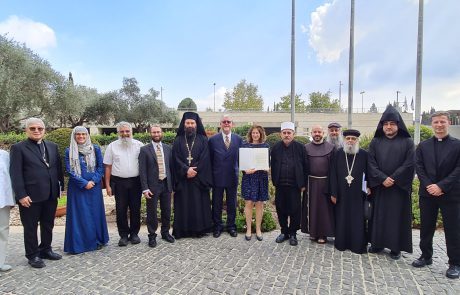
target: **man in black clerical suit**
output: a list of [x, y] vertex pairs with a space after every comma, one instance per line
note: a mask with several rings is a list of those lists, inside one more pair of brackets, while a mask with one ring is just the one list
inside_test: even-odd
[[[26, 132], [28, 139], [13, 145], [10, 152], [10, 173], [14, 194], [19, 206], [20, 217], [24, 228], [24, 241], [26, 256], [30, 265], [35, 268], [43, 268], [45, 265], [42, 259], [59, 260], [62, 256], [52, 251], [51, 245], [55, 214], [57, 203], [60, 193], [64, 188], [64, 182], [61, 161], [59, 154], [57, 145], [43, 139], [45, 132], [45, 125], [41, 119], [31, 118], [26, 121]], [[40, 225], [41, 242], [39, 246], [37, 234], [38, 222]]]
[[421, 267], [432, 264], [433, 247], [432, 243], [439, 209], [441, 210], [446, 241], [447, 254], [449, 259], [449, 267], [446, 273], [446, 277], [454, 279], [458, 279], [460, 275], [460, 140], [456, 139], [449, 135], [448, 131], [449, 123], [449, 113], [445, 112], [436, 112], [431, 117], [431, 123], [434, 133], [433, 137], [420, 143], [416, 151], [416, 171], [420, 181], [419, 200], [421, 224], [420, 237], [420, 248], [422, 252], [421, 257], [416, 260], [411, 264], [415, 267]]
[[170, 147], [161, 141], [163, 136], [161, 127], [157, 126], [152, 126], [150, 131], [152, 142], [142, 147], [139, 154], [139, 172], [141, 185], [146, 202], [147, 210], [147, 227], [149, 234], [149, 240], [148, 245], [151, 247], [156, 247], [156, 231], [158, 226], [157, 213], [157, 208], [158, 200], [160, 201], [161, 217], [161, 233], [162, 239], [170, 243], [174, 243], [175, 239], [169, 234], [170, 225], [171, 203], [172, 181], [171, 164], [172, 166], [172, 152]]

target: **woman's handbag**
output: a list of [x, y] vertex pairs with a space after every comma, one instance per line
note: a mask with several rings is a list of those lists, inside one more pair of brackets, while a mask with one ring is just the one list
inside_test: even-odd
[[370, 220], [372, 217], [372, 212], [373, 208], [372, 203], [367, 196], [364, 201], [364, 216], [365, 220]]

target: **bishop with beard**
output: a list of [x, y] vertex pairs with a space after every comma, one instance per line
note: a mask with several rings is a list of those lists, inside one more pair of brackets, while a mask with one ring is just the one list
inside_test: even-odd
[[[363, 210], [364, 202], [368, 191], [364, 182], [367, 169], [367, 161], [368, 155], [366, 151], [359, 148], [359, 140], [360, 132], [357, 130], [350, 129], [343, 132], [344, 138], [344, 146], [336, 151], [331, 171], [330, 178], [331, 200], [335, 205], [335, 248], [341, 251], [348, 250], [358, 254], [365, 253], [367, 245], [366, 230], [366, 223]], [[366, 188], [366, 193], [362, 190]]]
[[184, 113], [175, 138], [172, 151], [174, 183], [174, 215], [173, 234], [176, 239], [184, 237], [204, 237], [212, 228], [211, 204], [210, 199], [210, 189], [212, 186], [212, 176], [211, 163], [208, 145], [208, 140], [203, 125], [199, 116], [193, 112]]

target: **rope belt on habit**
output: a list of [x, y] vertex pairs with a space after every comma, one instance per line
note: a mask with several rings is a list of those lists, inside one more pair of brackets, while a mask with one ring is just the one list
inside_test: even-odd
[[317, 176], [309, 175], [308, 177], [319, 179], [325, 179], [329, 177], [325, 176]]

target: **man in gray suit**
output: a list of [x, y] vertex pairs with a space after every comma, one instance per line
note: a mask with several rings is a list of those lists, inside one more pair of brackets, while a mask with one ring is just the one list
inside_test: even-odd
[[168, 145], [161, 142], [163, 136], [161, 127], [157, 126], [152, 126], [150, 132], [152, 139], [151, 143], [141, 147], [139, 155], [139, 170], [141, 185], [144, 197], [146, 198], [147, 214], [147, 226], [149, 234], [149, 240], [148, 245], [151, 247], [156, 247], [156, 231], [158, 226], [157, 213], [157, 208], [158, 200], [160, 201], [161, 217], [161, 235], [163, 239], [173, 244], [175, 240], [169, 233], [171, 208], [172, 176], [171, 170], [172, 156], [171, 148]]

